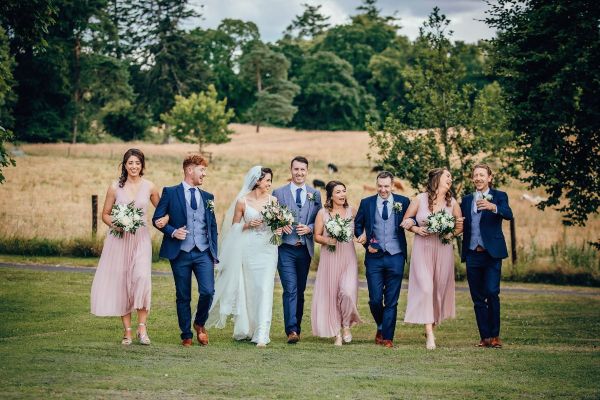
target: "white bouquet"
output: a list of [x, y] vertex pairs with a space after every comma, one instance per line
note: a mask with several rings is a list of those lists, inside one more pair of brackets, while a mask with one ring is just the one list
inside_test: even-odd
[[[114, 204], [111, 210], [111, 221], [113, 226], [110, 230], [110, 233], [117, 237], [122, 238], [123, 236], [123, 232], [128, 232], [134, 234], [140, 227], [145, 226], [143, 215], [143, 209], [134, 207], [134, 202], [130, 202], [128, 205], [120, 204]], [[113, 228], [122, 228], [122, 231]]]
[[[325, 224], [325, 228], [329, 236], [335, 239], [340, 242], [348, 242], [352, 240], [353, 234], [353, 230], [351, 224], [353, 218], [343, 218], [338, 215], [336, 215], [329, 219]], [[327, 249], [332, 252], [334, 252], [337, 246], [333, 245], [327, 245]]]
[[428, 216], [426, 221], [427, 225], [427, 231], [431, 233], [438, 234], [443, 244], [450, 244], [455, 225], [455, 217], [448, 213], [444, 210], [440, 210], [440, 211], [433, 213]]
[[[293, 225], [294, 221], [294, 214], [284, 205], [277, 203], [271, 203], [267, 205], [261, 213], [264, 222], [273, 232], [278, 229], [289, 225]], [[270, 238], [270, 243], [278, 246], [282, 244], [282, 239], [280, 235], [275, 234]]]

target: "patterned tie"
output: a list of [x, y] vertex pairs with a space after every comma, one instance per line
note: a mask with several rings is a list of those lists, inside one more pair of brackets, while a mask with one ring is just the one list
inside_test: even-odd
[[196, 189], [197, 188], [189, 188], [189, 189], [191, 196], [190, 205], [192, 209], [192, 210], [196, 210], [198, 206], [197, 203], [195, 195]]
[[388, 212], [388, 208], [387, 206], [388, 202], [389, 201], [385, 200], [383, 202], [382, 219], [384, 220], [388, 220], [389, 216]]
[[298, 208], [300, 208], [302, 207], [301, 194], [303, 189], [301, 188], [297, 188], [296, 191], [296, 197], [295, 201]]

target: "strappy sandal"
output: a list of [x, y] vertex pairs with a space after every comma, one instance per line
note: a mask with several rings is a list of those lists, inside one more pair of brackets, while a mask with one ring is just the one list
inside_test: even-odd
[[[151, 341], [148, 335], [147, 336], [147, 332], [141, 335], [138, 328], [137, 334], [136, 334], [140, 344], [145, 345], [150, 345], [151, 343]], [[146, 324], [144, 323], [139, 323], [138, 326], [139, 327], [141, 326], [146, 327]]]
[[[123, 345], [124, 345], [128, 346], [132, 344], [132, 339], [131, 337], [123, 336], [121, 343]], [[128, 327], [124, 329], [127, 332], [131, 332], [132, 328], [130, 327]]]

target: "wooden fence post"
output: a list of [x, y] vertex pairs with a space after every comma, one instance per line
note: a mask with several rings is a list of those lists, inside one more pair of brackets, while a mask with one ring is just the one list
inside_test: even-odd
[[510, 221], [510, 226], [511, 246], [511, 258], [513, 266], [516, 263], [517, 259], [516, 237], [516, 232], [515, 221], [514, 216]]
[[98, 213], [98, 195], [92, 195], [92, 237], [95, 238], [97, 233], [98, 223], [98, 217], [97, 219]]

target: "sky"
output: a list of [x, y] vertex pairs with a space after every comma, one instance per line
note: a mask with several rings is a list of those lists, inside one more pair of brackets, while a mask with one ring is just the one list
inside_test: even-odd
[[[303, 3], [314, 5], [322, 5], [321, 12], [330, 18], [329, 22], [333, 25], [348, 23], [349, 16], [357, 14], [356, 7], [362, 4], [361, 0], [191, 0], [193, 7], [203, 15], [202, 20], [189, 21], [190, 25], [206, 28], [216, 28], [222, 19], [227, 18], [240, 19], [254, 22], [258, 25], [262, 41], [273, 42], [281, 38], [282, 33], [295, 17], [303, 12]], [[494, 36], [494, 30], [486, 26], [485, 22], [477, 21], [485, 18], [485, 11], [489, 6], [482, 0], [378, 0], [377, 7], [382, 10], [382, 15], [392, 15], [396, 11], [396, 16], [400, 18], [400, 34], [407, 36], [412, 40], [418, 36], [419, 28], [426, 19], [433, 7], [438, 6], [445, 15], [451, 20], [450, 29], [454, 31], [452, 39], [473, 43], [480, 39], [488, 39]]]

